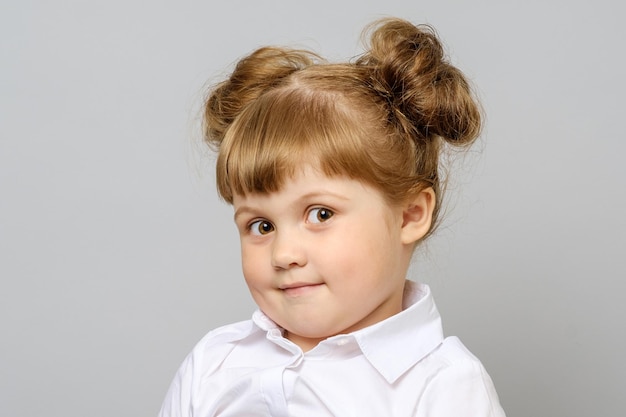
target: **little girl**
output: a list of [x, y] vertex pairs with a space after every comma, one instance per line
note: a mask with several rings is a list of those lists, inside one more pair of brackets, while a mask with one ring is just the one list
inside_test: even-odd
[[433, 231], [442, 199], [438, 165], [440, 150], [445, 144], [467, 146], [478, 136], [481, 124], [479, 108], [462, 73], [444, 59], [442, 48], [432, 29], [397, 19], [385, 19], [372, 26], [369, 51], [352, 63], [332, 64], [307, 51], [265, 47], [240, 60], [230, 78], [212, 90], [205, 104], [205, 140], [217, 150], [217, 184], [220, 196], [232, 205], [241, 241], [243, 274], [258, 308], [250, 320], [221, 327], [207, 334], [184, 361], [171, 385], [161, 411], [161, 417], [258, 416], [352, 416], [504, 417], [493, 384], [480, 362], [454, 337], [443, 338], [440, 318], [428, 286], [405, 279], [414, 248]]

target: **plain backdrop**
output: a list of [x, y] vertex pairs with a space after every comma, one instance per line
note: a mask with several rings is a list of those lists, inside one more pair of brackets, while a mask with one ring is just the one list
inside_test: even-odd
[[261, 45], [276, 44], [312, 48], [332, 60], [346, 60], [360, 52], [359, 35], [365, 24], [388, 14], [435, 26], [452, 60], [475, 82], [488, 118], [480, 144], [453, 165], [445, 223], [417, 255], [409, 278], [430, 283], [443, 316], [446, 334], [457, 334], [488, 368], [509, 416], [623, 416], [626, 334], [625, 162], [625, 81], [623, 5], [615, 1], [434, 1], [145, 1], [133, 0], [0, 1], [0, 416], [155, 416], [176, 369], [193, 346], [210, 328], [249, 317], [254, 308], [240, 273], [238, 239], [230, 208], [216, 198], [211, 154], [198, 145], [200, 103], [208, 85], [224, 77], [235, 60]]

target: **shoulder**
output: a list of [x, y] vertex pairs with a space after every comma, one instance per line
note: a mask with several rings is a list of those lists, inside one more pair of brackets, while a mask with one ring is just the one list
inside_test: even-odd
[[500, 405], [499, 400], [492, 381], [481, 362], [468, 350], [457, 337], [448, 337], [443, 342], [428, 358], [433, 370], [430, 380], [424, 391], [422, 407], [423, 412], [417, 416], [440, 417], [462, 416], [467, 415], [485, 417], [504, 417], [505, 415]]
[[196, 348], [204, 346], [211, 346], [223, 343], [233, 342], [244, 338], [255, 332], [257, 330], [261, 330], [256, 326], [255, 326], [252, 320], [246, 320], [234, 323], [233, 323], [216, 328], [210, 331], [200, 340], [196, 346]]
[[184, 362], [192, 361], [197, 365], [209, 366], [209, 362], [218, 362], [225, 358], [236, 344], [245, 339], [258, 332], [263, 332], [250, 320], [246, 320], [219, 327], [210, 331], [196, 344]]
[[216, 328], [208, 333], [198, 342], [187, 356], [181, 365], [178, 371], [177, 378], [183, 380], [189, 380], [195, 383], [204, 377], [215, 372], [220, 365], [231, 353], [234, 348], [240, 343], [257, 333], [263, 332], [259, 328], [255, 326], [251, 320], [246, 320]]
[[201, 383], [203, 379], [215, 372], [232, 351], [237, 344], [247, 339], [255, 334], [263, 331], [253, 324], [252, 319], [223, 326], [215, 329], [206, 334], [195, 346], [180, 366], [170, 386], [159, 415], [161, 417], [187, 416], [192, 406], [194, 399], [198, 397]]
[[468, 366], [473, 367], [482, 366], [478, 358], [472, 354], [469, 350], [461, 341], [457, 336], [446, 337], [443, 342], [437, 350], [437, 354], [439, 358], [450, 366]]

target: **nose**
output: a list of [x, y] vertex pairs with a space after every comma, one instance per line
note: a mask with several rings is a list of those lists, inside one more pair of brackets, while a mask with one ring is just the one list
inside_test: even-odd
[[272, 266], [277, 269], [289, 269], [295, 267], [301, 267], [307, 264], [307, 257], [302, 238], [297, 232], [288, 232], [284, 230], [280, 231], [276, 231], [274, 237], [272, 244]]

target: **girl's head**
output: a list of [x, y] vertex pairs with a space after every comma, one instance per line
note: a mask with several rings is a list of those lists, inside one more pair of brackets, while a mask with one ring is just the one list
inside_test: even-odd
[[217, 182], [220, 195], [234, 206], [236, 223], [240, 233], [244, 276], [252, 295], [261, 309], [285, 331], [285, 336], [305, 350], [329, 336], [359, 330], [400, 312], [406, 273], [416, 243], [430, 233], [435, 222], [441, 193], [438, 167], [440, 148], [444, 142], [461, 146], [472, 142], [480, 130], [480, 114], [463, 75], [444, 60], [441, 46], [430, 27], [416, 27], [402, 20], [388, 19], [373, 26], [369, 50], [353, 63], [329, 64], [311, 52], [263, 47], [239, 62], [230, 78], [210, 92], [205, 111], [206, 139], [218, 152]]
[[[216, 87], [208, 98], [205, 111], [205, 139], [218, 151], [217, 182], [220, 195], [231, 204], [235, 194], [262, 193], [276, 191], [303, 166], [312, 165], [329, 177], [344, 176], [361, 181], [379, 190], [390, 204], [400, 204], [428, 187], [433, 189], [439, 203], [441, 190], [438, 168], [442, 142], [466, 146], [478, 136], [481, 124], [479, 108], [462, 73], [445, 60], [441, 45], [431, 28], [396, 19], [385, 19], [372, 26], [369, 50], [352, 63], [330, 64], [311, 52], [276, 48], [261, 48], [239, 62], [229, 79]], [[436, 204], [433, 220], [434, 225], [439, 204]]]

